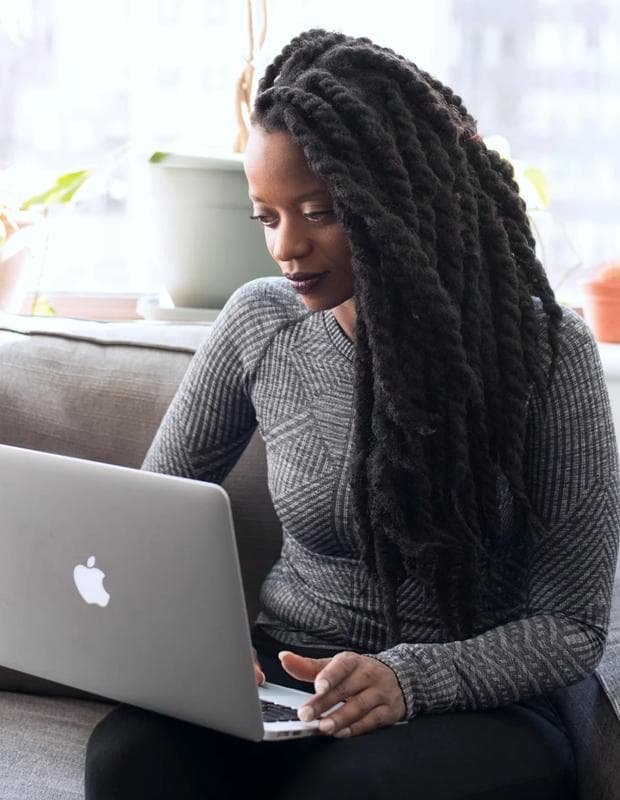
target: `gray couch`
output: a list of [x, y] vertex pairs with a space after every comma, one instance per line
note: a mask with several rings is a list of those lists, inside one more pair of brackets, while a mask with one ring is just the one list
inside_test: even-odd
[[[68, 320], [38, 320], [0, 315], [0, 442], [130, 466], [138, 467], [197, 345], [208, 335], [208, 326], [161, 323], [87, 323]], [[0, 668], [0, 800], [68, 800], [82, 797], [83, 761], [88, 734], [111, 706], [56, 684]], [[554, 694], [573, 741], [579, 769], [582, 800], [620, 800], [620, 724], [603, 689], [620, 679], [620, 596], [620, 573], [616, 580], [611, 636], [600, 674]], [[278, 554], [280, 531], [266, 488], [264, 450], [256, 436], [225, 483], [232, 501], [247, 599], [251, 616], [256, 611], [258, 590], [263, 575]]]

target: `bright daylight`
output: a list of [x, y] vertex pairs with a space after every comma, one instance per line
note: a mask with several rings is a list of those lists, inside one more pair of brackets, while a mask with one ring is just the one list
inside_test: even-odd
[[0, 0], [0, 800], [346, 800], [620, 800], [620, 157], [620, 0], [151, 0]]

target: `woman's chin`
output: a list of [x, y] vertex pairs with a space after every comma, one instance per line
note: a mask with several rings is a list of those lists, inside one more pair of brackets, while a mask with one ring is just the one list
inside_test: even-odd
[[350, 295], [331, 296], [333, 297], [314, 295], [307, 295], [299, 294], [300, 298], [308, 310], [317, 312], [331, 310], [335, 309], [352, 299]]

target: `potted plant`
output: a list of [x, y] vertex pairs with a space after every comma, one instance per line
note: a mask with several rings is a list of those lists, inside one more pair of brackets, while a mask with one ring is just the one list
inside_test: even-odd
[[[51, 205], [57, 203], [65, 204], [70, 202], [78, 190], [91, 174], [91, 170], [82, 170], [61, 175], [45, 190], [29, 196], [27, 192], [19, 190], [20, 180], [14, 167], [2, 172], [0, 188], [0, 310], [18, 314], [22, 309], [28, 285], [30, 263], [35, 247], [41, 244], [43, 223]], [[41, 247], [39, 271], [31, 313], [37, 313], [46, 304], [40, 302], [38, 291], [44, 254]]]
[[[249, 42], [249, 54], [235, 89], [236, 111], [238, 132], [230, 153], [200, 154], [177, 151], [156, 152], [151, 156], [149, 165], [161, 280], [173, 304], [160, 300], [158, 306], [142, 304], [141, 312], [154, 318], [173, 318], [193, 313], [200, 317], [201, 310], [221, 308], [235, 288], [251, 279], [276, 273], [275, 267], [265, 248], [263, 231], [249, 219], [251, 212], [247, 184], [243, 170], [243, 154], [248, 136], [248, 122], [254, 73], [254, 28], [252, 18], [252, 2], [248, 0], [247, 11]], [[262, 26], [257, 49], [261, 49], [266, 33], [266, 0], [262, 0]]]
[[33, 227], [38, 218], [34, 215], [28, 214], [4, 204], [0, 206], [0, 310], [12, 313], [19, 313], [22, 307], [27, 277], [27, 267], [31, 252], [33, 237]]

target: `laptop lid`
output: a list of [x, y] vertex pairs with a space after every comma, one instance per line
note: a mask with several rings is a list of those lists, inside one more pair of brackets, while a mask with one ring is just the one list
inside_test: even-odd
[[212, 484], [30, 450], [0, 445], [0, 664], [124, 702], [254, 740], [263, 738], [263, 727], [253, 669], [250, 638], [229, 501], [224, 489]]

